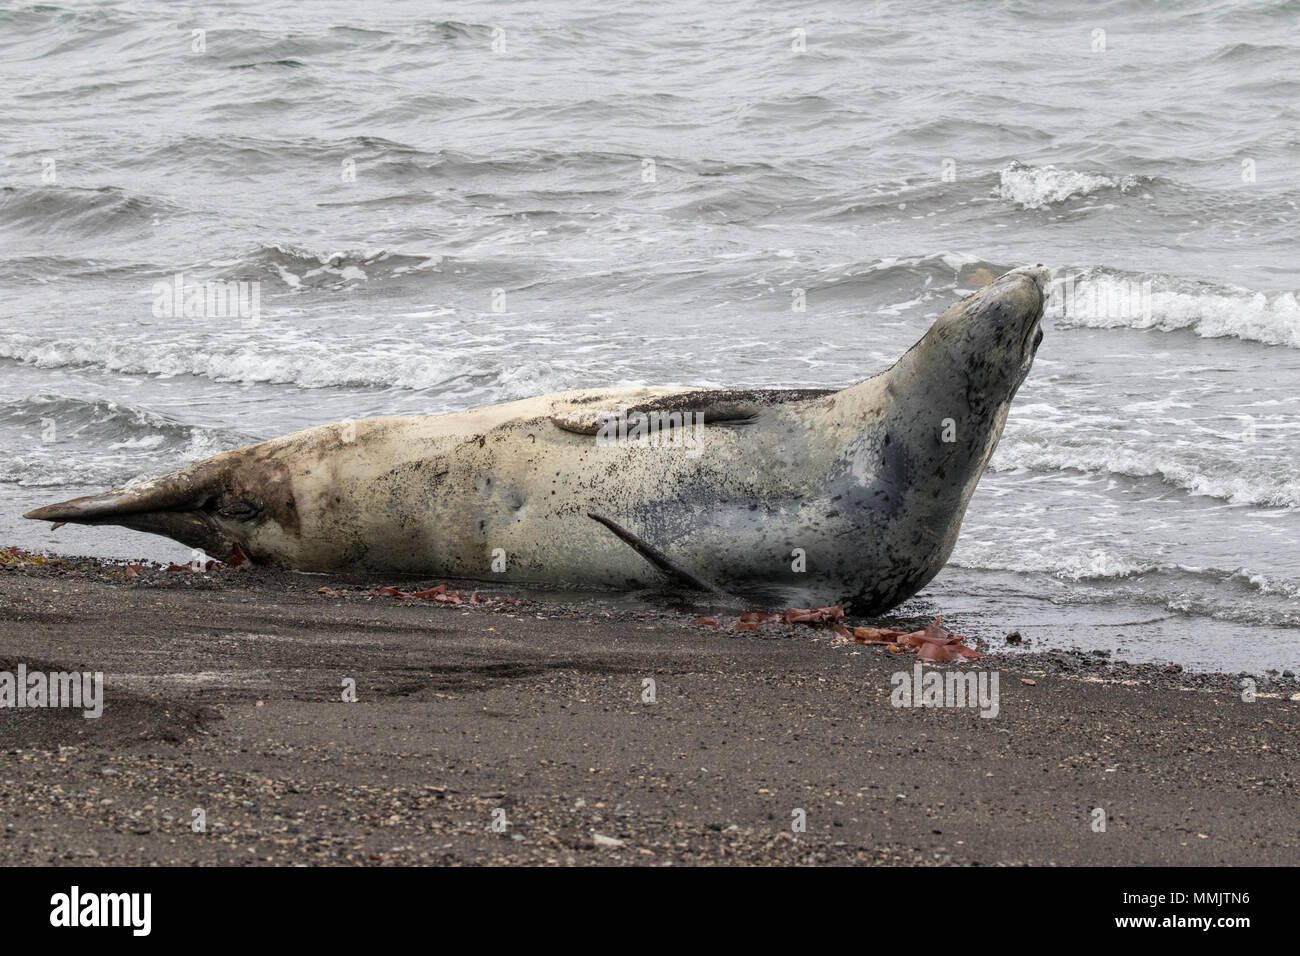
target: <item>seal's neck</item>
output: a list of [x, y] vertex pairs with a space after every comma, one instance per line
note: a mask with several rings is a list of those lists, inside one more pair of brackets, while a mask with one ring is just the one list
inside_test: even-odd
[[1009, 397], [991, 395], [973, 386], [968, 365], [936, 325], [889, 370], [836, 393], [831, 411], [842, 430], [839, 463], [831, 470], [831, 491], [857, 503], [864, 513], [882, 509], [891, 516], [890, 533], [932, 539], [941, 564], [951, 550], [966, 507], [1000, 437], [1009, 405]]

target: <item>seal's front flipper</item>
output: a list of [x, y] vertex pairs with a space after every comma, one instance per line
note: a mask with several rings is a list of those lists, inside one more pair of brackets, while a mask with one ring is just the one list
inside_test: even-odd
[[766, 409], [822, 397], [834, 393], [832, 389], [743, 389], [715, 390], [680, 388], [667, 388], [589, 396], [557, 403], [549, 416], [552, 423], [563, 430], [577, 434], [595, 436], [621, 418], [634, 428], [641, 421], [660, 432], [676, 428], [690, 428], [704, 424], [716, 426], [737, 427], [753, 424]]
[[588, 517], [602, 524], [644, 558], [675, 581], [694, 589], [716, 593], [725, 593], [719, 588], [675, 564], [661, 551], [606, 517], [589, 512]]

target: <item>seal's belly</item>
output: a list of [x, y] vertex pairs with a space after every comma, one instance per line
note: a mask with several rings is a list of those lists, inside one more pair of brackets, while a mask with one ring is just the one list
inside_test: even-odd
[[[797, 584], [826, 572], [828, 549], [818, 542], [829, 524], [816, 517], [827, 509], [815, 501], [819, 476], [808, 455], [789, 455], [754, 431], [714, 427], [697, 447], [598, 446], [591, 437], [574, 435], [547, 424], [528, 423], [495, 430], [479, 441], [449, 440], [431, 454], [397, 463], [369, 481], [365, 498], [378, 504], [367, 514], [352, 516], [353, 528], [328, 537], [353, 543], [338, 550], [338, 562], [415, 573], [523, 583], [620, 588], [661, 586], [664, 576], [589, 514], [596, 513], [613, 520], [691, 570], [720, 584], [791, 578]], [[421, 494], [410, 493], [413, 481], [422, 484]]]

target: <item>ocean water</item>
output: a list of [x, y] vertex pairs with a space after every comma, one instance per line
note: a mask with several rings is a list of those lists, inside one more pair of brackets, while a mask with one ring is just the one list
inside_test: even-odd
[[[0, 18], [0, 544], [124, 558], [178, 559], [189, 552], [165, 540], [122, 530], [48, 527], [18, 517], [29, 508], [160, 473], [207, 455], [319, 423], [384, 414], [439, 413], [568, 388], [636, 383], [840, 387], [887, 367], [956, 298], [1008, 267], [1043, 262], [1057, 278], [1038, 358], [972, 504], [952, 562], [903, 612], [945, 614], [953, 628], [992, 637], [1015, 628], [1038, 648], [1075, 645], [1217, 671], [1300, 664], [1300, 279], [1300, 3], [1293, 0], [1062, 2], [561, 2], [5, 4]], [[259, 298], [256, 317], [214, 306], [188, 316], [155, 287], [246, 281]]]

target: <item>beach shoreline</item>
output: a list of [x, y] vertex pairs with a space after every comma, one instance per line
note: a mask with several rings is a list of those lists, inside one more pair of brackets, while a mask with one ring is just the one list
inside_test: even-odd
[[982, 644], [986, 656], [963, 665], [924, 664], [924, 670], [996, 673], [1000, 697], [995, 716], [973, 707], [900, 707], [891, 703], [895, 675], [913, 671], [914, 655], [833, 641], [828, 630], [801, 625], [764, 625], [756, 632], [701, 626], [684, 610], [620, 609], [583, 601], [441, 605], [365, 594], [387, 581], [224, 568], [198, 573], [51, 555], [48, 564], [0, 566], [0, 670], [102, 672], [104, 716], [89, 721], [72, 709], [0, 708], [7, 757], [0, 864], [31, 864], [844, 864], [1251, 865], [1295, 862], [1300, 688], [1293, 676], [1254, 674], [1255, 700], [1243, 701], [1242, 675], [1188, 673], [1173, 665], [1131, 664], [1081, 652], [1016, 652]]

